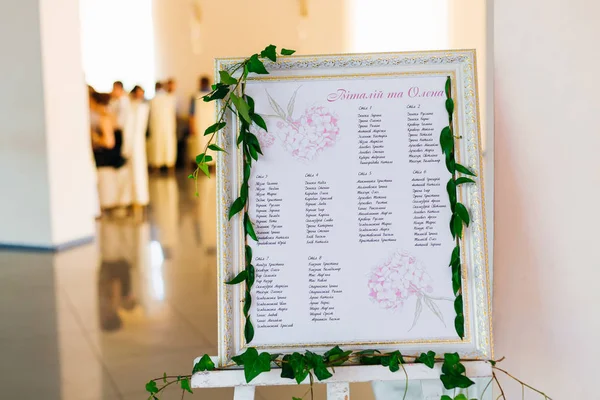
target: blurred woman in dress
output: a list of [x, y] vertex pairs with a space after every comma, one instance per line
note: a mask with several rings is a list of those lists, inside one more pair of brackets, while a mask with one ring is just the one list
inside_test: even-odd
[[109, 112], [108, 107], [111, 95], [90, 91], [90, 100], [89, 98], [92, 146], [98, 174], [98, 187], [100, 206], [102, 210], [109, 210], [119, 205], [120, 194], [122, 187], [117, 171], [125, 165], [126, 161], [121, 152], [122, 142], [122, 136], [120, 132], [115, 130], [115, 126], [116, 122], [114, 116]]
[[124, 125], [124, 135], [123, 154], [128, 160], [127, 167], [128, 169], [127, 180], [121, 201], [122, 204], [128, 204], [133, 206], [134, 215], [141, 215], [142, 209], [149, 204], [149, 198], [146, 143], [146, 134], [148, 126], [149, 110], [149, 106], [144, 98], [144, 90], [139, 86], [135, 86], [131, 93], [129, 112]]

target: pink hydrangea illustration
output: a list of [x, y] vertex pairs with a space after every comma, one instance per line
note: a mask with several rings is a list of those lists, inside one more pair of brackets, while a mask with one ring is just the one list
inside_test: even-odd
[[266, 149], [272, 146], [275, 142], [275, 136], [271, 133], [253, 124], [250, 128], [250, 131], [257, 136], [261, 149]]
[[425, 270], [425, 266], [412, 255], [405, 251], [395, 251], [390, 257], [371, 271], [368, 283], [370, 299], [384, 309], [388, 309], [395, 310], [402, 309], [406, 300], [411, 296], [422, 296], [433, 291], [432, 285], [432, 280]]
[[323, 106], [317, 105], [309, 107], [299, 118], [293, 118], [296, 95], [300, 87], [298, 87], [292, 96], [288, 104], [286, 112], [269, 94], [269, 100], [276, 117], [280, 119], [275, 125], [275, 132], [283, 147], [295, 158], [302, 161], [307, 162], [312, 160], [326, 148], [334, 146], [339, 136], [339, 119], [336, 113]]
[[337, 115], [326, 108], [322, 106], [313, 106], [305, 111], [299, 119], [293, 120], [279, 121], [277, 124], [277, 133], [284, 147], [293, 157], [303, 161], [311, 161], [321, 152], [326, 148], [334, 145], [339, 134], [338, 119]]

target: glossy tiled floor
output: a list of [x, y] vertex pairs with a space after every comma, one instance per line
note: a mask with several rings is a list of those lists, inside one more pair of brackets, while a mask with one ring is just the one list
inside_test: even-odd
[[[163, 371], [172, 374], [188, 373], [195, 357], [205, 353], [216, 354], [217, 332], [214, 180], [202, 180], [199, 187], [200, 199], [194, 196], [193, 183], [184, 177], [155, 177], [150, 181], [152, 207], [148, 220], [140, 223], [128, 218], [102, 219], [98, 226], [98, 239], [95, 243], [57, 254], [5, 251], [0, 251], [0, 381], [1, 399], [87, 400], [114, 399], [131, 400], [146, 399], [144, 385], [150, 378], [162, 376]], [[305, 387], [258, 388], [256, 397], [260, 400], [280, 400], [303, 395]], [[232, 400], [233, 389], [197, 390], [189, 399]], [[352, 388], [353, 399], [370, 400], [372, 396], [369, 385], [357, 385]], [[166, 400], [181, 398], [181, 392], [173, 390], [161, 397]], [[316, 398], [325, 400], [324, 387], [319, 384]]]

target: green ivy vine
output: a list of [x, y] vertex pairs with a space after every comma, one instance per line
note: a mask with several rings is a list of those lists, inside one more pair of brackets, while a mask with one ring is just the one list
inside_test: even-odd
[[[408, 377], [405, 367], [405, 363], [419, 363], [433, 369], [436, 363], [442, 363], [440, 379], [445, 389], [466, 389], [475, 384], [466, 375], [465, 361], [482, 361], [478, 359], [461, 359], [458, 353], [447, 353], [438, 356], [433, 350], [417, 355], [403, 355], [400, 351], [384, 352], [374, 349], [358, 351], [346, 351], [336, 346], [321, 355], [310, 351], [287, 354], [270, 354], [249, 346], [244, 353], [231, 358], [236, 365], [243, 368], [246, 382], [249, 383], [258, 376], [275, 368], [281, 368], [281, 377], [293, 380], [300, 384], [308, 378], [310, 386], [302, 398], [293, 397], [293, 400], [301, 400], [309, 395], [314, 399], [313, 382], [331, 379], [335, 368], [344, 365], [379, 365], [387, 368], [392, 372], [403, 371], [408, 385]], [[263, 61], [277, 62], [278, 57], [294, 54], [294, 50], [282, 49], [278, 55], [275, 45], [269, 45], [265, 49], [234, 65], [228, 70], [219, 71], [219, 82], [212, 86], [212, 91], [203, 97], [204, 102], [224, 101], [216, 122], [205, 130], [204, 135], [210, 137], [203, 152], [196, 157], [197, 169], [188, 177], [197, 181], [200, 172], [210, 177], [209, 163], [214, 159], [206, 151], [226, 151], [215, 143], [216, 135], [226, 127], [225, 115], [228, 109], [236, 115], [240, 123], [237, 144], [243, 150], [243, 179], [238, 197], [232, 202], [228, 215], [229, 219], [243, 212], [244, 235], [258, 241], [253, 225], [248, 214], [248, 194], [252, 163], [258, 160], [262, 152], [258, 139], [249, 129], [253, 124], [267, 131], [267, 126], [263, 118], [255, 112], [255, 101], [245, 93], [245, 83], [249, 73], [268, 74]], [[445, 88], [445, 107], [448, 113], [449, 123], [440, 133], [440, 144], [447, 168], [452, 175], [446, 186], [452, 212], [450, 230], [455, 243], [450, 262], [453, 291], [455, 295], [455, 329], [460, 338], [464, 338], [464, 319], [462, 289], [460, 241], [464, 232], [463, 225], [470, 226], [469, 210], [457, 199], [458, 186], [476, 182], [463, 175], [476, 176], [468, 168], [456, 162], [455, 153], [455, 140], [460, 138], [454, 135], [453, 122], [454, 104], [451, 94], [451, 78], [447, 77]], [[205, 371], [224, 370], [228, 368], [217, 368], [211, 358], [205, 353], [194, 366], [190, 375], [169, 376], [165, 373], [162, 377], [150, 380], [145, 386], [151, 400], [157, 400], [166, 388], [175, 385], [182, 389], [182, 397], [187, 392], [192, 393], [191, 378], [193, 374]], [[243, 310], [245, 319], [244, 336], [248, 344], [254, 339], [254, 330], [249, 313], [252, 303], [251, 290], [255, 281], [255, 269], [252, 263], [252, 248], [245, 245], [245, 268], [225, 284], [232, 285], [245, 283], [245, 294]], [[496, 365], [500, 360], [485, 360], [492, 365], [493, 376], [482, 394], [495, 382], [501, 393], [500, 398], [507, 400], [496, 374], [496, 370], [521, 383], [523, 390], [528, 389], [550, 400], [549, 396], [518, 379]], [[444, 394], [440, 400], [470, 400], [460, 392], [454, 398]]]

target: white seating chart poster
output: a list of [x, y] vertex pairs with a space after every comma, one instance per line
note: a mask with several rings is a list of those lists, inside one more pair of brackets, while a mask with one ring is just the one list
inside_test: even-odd
[[[483, 356], [491, 349], [487, 266], [473, 52], [459, 52], [310, 57], [293, 57], [268, 66], [270, 74], [250, 77], [245, 92], [255, 100], [255, 111], [266, 120], [267, 132], [253, 125], [252, 131], [258, 138], [264, 155], [251, 168], [248, 211], [259, 241], [241, 237], [240, 222], [220, 217], [220, 353], [225, 361], [248, 346], [285, 351], [319, 350], [338, 345], [350, 349], [453, 350]], [[449, 229], [451, 214], [446, 185], [451, 176], [440, 147], [440, 133], [449, 123], [444, 86], [450, 76], [456, 109], [454, 125], [459, 161], [477, 172], [476, 185], [459, 190], [459, 195], [474, 219], [463, 240], [463, 283], [465, 302], [465, 337], [462, 341], [455, 332], [452, 280], [449, 258], [456, 243]], [[256, 336], [250, 344], [244, 343], [242, 310], [243, 288], [223, 286], [222, 281], [243, 269], [243, 245], [252, 247], [256, 276], [250, 313]], [[222, 142], [228, 153], [219, 158], [220, 207], [226, 216], [227, 202], [238, 197], [241, 154], [235, 147], [235, 129], [230, 129]], [[229, 60], [218, 60], [221, 69]]]

